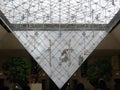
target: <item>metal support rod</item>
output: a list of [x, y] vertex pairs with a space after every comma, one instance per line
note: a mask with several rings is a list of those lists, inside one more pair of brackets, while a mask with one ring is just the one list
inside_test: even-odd
[[49, 47], [50, 45], [49, 50], [49, 59], [50, 61], [49, 64], [51, 68], [51, 49], [52, 45], [51, 44], [51, 40], [49, 38]]
[[71, 40], [70, 38], [68, 45], [68, 53], [69, 63], [69, 67], [71, 64], [71, 49], [72, 51], [71, 44]]

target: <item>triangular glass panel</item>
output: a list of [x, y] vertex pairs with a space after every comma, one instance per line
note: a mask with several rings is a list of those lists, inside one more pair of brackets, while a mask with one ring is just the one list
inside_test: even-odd
[[55, 83], [59, 88], [63, 88], [62, 87], [73, 74], [80, 66], [86, 59], [96, 47], [107, 34], [107, 32], [105, 31], [36, 31], [21, 31], [17, 30], [19, 31], [13, 31], [13, 33], [17, 38], [23, 45], [32, 56], [48, 75]]

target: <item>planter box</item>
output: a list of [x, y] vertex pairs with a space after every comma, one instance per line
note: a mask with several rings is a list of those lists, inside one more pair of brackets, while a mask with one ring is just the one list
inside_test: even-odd
[[42, 90], [42, 84], [40, 83], [34, 83], [30, 84], [30, 86], [31, 90]]

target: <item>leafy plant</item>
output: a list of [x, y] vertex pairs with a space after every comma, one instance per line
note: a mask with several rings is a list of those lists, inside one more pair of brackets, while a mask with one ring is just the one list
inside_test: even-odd
[[103, 79], [107, 81], [110, 80], [110, 79], [112, 75], [111, 73], [112, 67], [108, 60], [96, 60], [96, 61], [89, 65], [87, 71], [87, 75], [88, 79], [93, 86], [96, 87], [98, 86], [100, 78], [101, 79]]
[[10, 82], [17, 83], [22, 87], [23, 87], [29, 83], [30, 74], [31, 64], [29, 61], [21, 57], [13, 57], [8, 60], [3, 64], [3, 68], [5, 72], [5, 74], [7, 77], [7, 78]]

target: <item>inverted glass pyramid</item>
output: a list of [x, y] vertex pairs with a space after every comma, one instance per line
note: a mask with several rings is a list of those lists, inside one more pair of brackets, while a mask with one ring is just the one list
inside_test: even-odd
[[106, 31], [18, 31], [20, 30], [12, 32], [14, 33], [14, 34], [23, 45], [33, 57], [43, 69], [48, 75], [55, 83], [59, 88], [63, 88], [62, 87], [73, 74], [80, 66], [89, 55], [95, 48], [106, 35], [107, 34]]
[[22, 44], [44, 70], [48, 75], [56, 84], [59, 88], [61, 88], [86, 59], [90, 54], [107, 34], [107, 32], [103, 30], [98, 30], [102, 28], [100, 28], [96, 30], [81, 30], [84, 28], [80, 28], [80, 25], [83, 25], [85, 29], [86, 27], [87, 26], [97, 24], [98, 26], [101, 24], [109, 24], [110, 22], [120, 9], [120, 0], [0, 0], [0, 9], [5, 16], [8, 20], [13, 26], [15, 30], [12, 31], [13, 33]]

